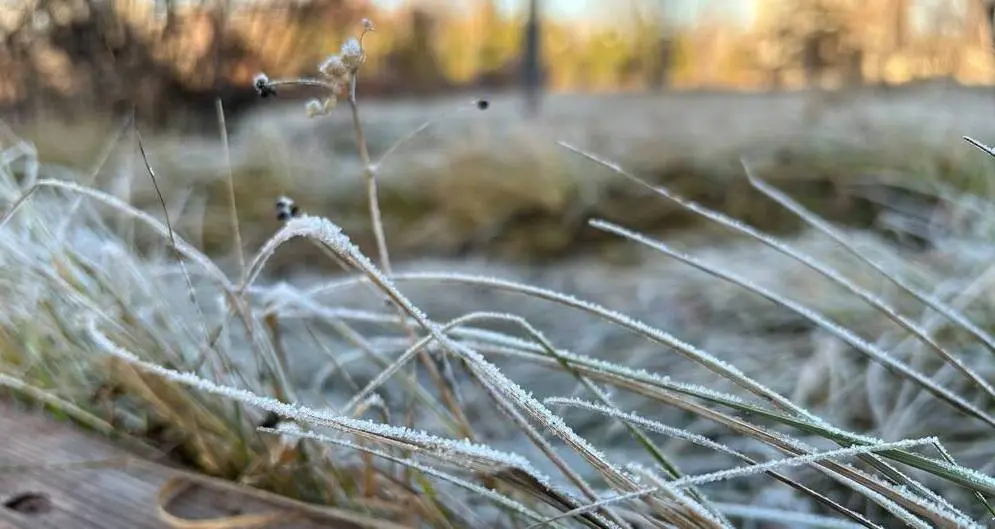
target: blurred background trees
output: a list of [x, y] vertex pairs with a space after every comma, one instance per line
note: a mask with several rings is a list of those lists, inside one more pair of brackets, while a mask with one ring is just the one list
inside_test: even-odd
[[84, 109], [123, 112], [135, 108], [141, 118], [159, 125], [194, 122], [201, 116], [213, 117], [213, 99], [219, 95], [234, 114], [255, 103], [248, 81], [259, 70], [274, 76], [309, 74], [366, 15], [377, 22], [377, 36], [369, 41], [370, 61], [363, 83], [365, 96], [425, 96], [469, 89], [508, 90], [525, 87], [538, 96], [539, 87], [554, 91], [651, 91], [700, 88], [761, 89], [829, 88], [900, 83], [940, 77], [967, 83], [989, 83], [993, 75], [990, 0], [877, 0], [707, 0], [672, 2], [661, 0], [587, 1], [587, 17], [556, 17], [538, 0], [520, 0], [513, 11], [497, 0], [406, 1], [391, 9], [357, 0], [15, 0], [0, 5], [0, 105], [6, 113], [25, 116], [48, 111], [72, 118]]

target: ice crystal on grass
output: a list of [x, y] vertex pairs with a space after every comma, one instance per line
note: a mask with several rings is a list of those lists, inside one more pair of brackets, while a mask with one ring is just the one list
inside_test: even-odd
[[[590, 222], [593, 226], [619, 235], [676, 258], [694, 267], [742, 287], [795, 312], [830, 332], [874, 360], [916, 382], [942, 400], [964, 412], [995, 427], [995, 418], [981, 410], [950, 390], [939, 385], [923, 374], [916, 371], [879, 348], [850, 331], [831, 321], [822, 314], [735, 274], [705, 263], [685, 253], [672, 249], [663, 243], [607, 222], [597, 220]], [[950, 363], [985, 390], [989, 395], [993, 393], [990, 385], [977, 374], [955, 358], [944, 353]]]
[[852, 447], [813, 453], [724, 470], [701, 475], [680, 478], [672, 482], [673, 487], [686, 487], [711, 483], [753, 475], [771, 470], [777, 470], [790, 467], [810, 465], [821, 461], [874, 453], [887, 450], [906, 449], [935, 443], [938, 439], [932, 437], [920, 439], [912, 439], [872, 445]]
[[711, 440], [705, 437], [683, 429], [668, 426], [661, 423], [644, 418], [632, 413], [624, 412], [598, 404], [574, 398], [552, 397], [544, 400], [546, 404], [552, 406], [561, 406], [574, 407], [603, 414], [615, 418], [621, 419], [649, 430], [693, 443], [722, 453], [739, 456], [739, 453], [724, 445]]
[[[35, 188], [42, 188], [47, 187], [67, 190], [94, 199], [107, 205], [118, 211], [144, 223], [157, 232], [162, 237], [175, 243], [175, 248], [181, 255], [197, 264], [216, 282], [229, 291], [234, 291], [234, 287], [217, 265], [201, 252], [172, 232], [166, 225], [149, 214], [134, 207], [115, 196], [71, 182], [51, 179], [42, 179], [35, 184]], [[1, 228], [24, 203], [23, 199], [19, 202], [0, 219]], [[31, 196], [26, 193], [21, 197], [25, 200]]]
[[[442, 348], [464, 360], [483, 382], [490, 385], [502, 395], [507, 396], [514, 405], [527, 411], [530, 416], [553, 434], [557, 435], [609, 479], [623, 484], [629, 480], [623, 473], [607, 461], [604, 456], [531, 395], [501, 373], [499, 369], [485, 360], [480, 354], [454, 341], [443, 332], [440, 325], [432, 321], [397, 289], [393, 282], [381, 271], [344, 235], [337, 235], [338, 239], [329, 242], [329, 246], [340, 257], [345, 258], [361, 271], [405, 312], [411, 316]], [[301, 233], [321, 231], [313, 229], [299, 229]], [[561, 466], [565, 473], [572, 474], [566, 468]], [[531, 428], [526, 424], [518, 423], [525, 428]], [[547, 456], [555, 457], [547, 450]]]
[[410, 458], [401, 458], [377, 449], [364, 446], [312, 432], [297, 432], [293, 434], [288, 434], [275, 429], [259, 428], [260, 431], [281, 435], [292, 435], [300, 439], [309, 439], [328, 444], [340, 446], [361, 452], [365, 452], [419, 471], [477, 494], [496, 503], [509, 508], [533, 520], [541, 520], [539, 515], [519, 502], [512, 499], [494, 490], [480, 486], [454, 475], [421, 463]]
[[[618, 494], [588, 505], [556, 516], [551, 519], [558, 519], [570, 516], [576, 516], [606, 506], [639, 498], [661, 491], [672, 493], [673, 490], [711, 483], [718, 481], [753, 475], [771, 470], [775, 470], [787, 467], [808, 465], [822, 461], [888, 450], [909, 448], [935, 442], [934, 438], [898, 441], [893, 443], [882, 443], [878, 445], [854, 447], [809, 454], [777, 460], [700, 475], [680, 478], [655, 487], [644, 488], [628, 493]], [[959, 523], [967, 523], [962, 527], [973, 527], [978, 526], [971, 521], [955, 515]], [[913, 502], [920, 503], [917, 497], [907, 494], [905, 499]], [[954, 513], [943, 513], [949, 515]]]
[[[980, 377], [948, 352], [932, 338], [926, 330], [899, 313], [883, 299], [858, 285], [833, 268], [777, 239], [725, 214], [709, 209], [672, 192], [664, 187], [652, 185], [627, 171], [617, 164], [564, 142], [558, 142], [561, 146], [606, 167], [642, 187], [650, 190], [701, 216], [746, 235], [783, 254], [794, 259], [860, 298], [911, 333], [937, 353], [942, 359], [955, 367], [991, 396], [995, 397], [995, 390]], [[932, 392], [940, 394], [942, 398], [994, 426], [995, 419], [971, 406], [951, 393], [939, 391], [937, 387], [925, 378], [921, 377], [915, 379]], [[910, 373], [902, 373], [912, 377]]]
[[745, 520], [758, 521], [768, 521], [782, 524], [787, 523], [799, 526], [820, 529], [859, 529], [865, 526], [854, 523], [829, 517], [783, 510], [752, 506], [723, 503], [716, 503], [715, 506], [728, 515]]
[[949, 306], [929, 293], [919, 289], [897, 275], [889, 271], [886, 266], [867, 256], [845, 235], [838, 229], [809, 210], [783, 192], [756, 176], [748, 165], [744, 162], [744, 169], [752, 186], [783, 206], [806, 222], [831, 238], [852, 255], [867, 264], [896, 285], [965, 329], [982, 342], [990, 351], [995, 352], [995, 339], [960, 312]]
[[503, 452], [463, 439], [448, 439], [432, 435], [422, 431], [338, 415], [328, 411], [309, 408], [294, 404], [289, 404], [242, 389], [218, 384], [192, 373], [184, 373], [144, 361], [113, 342], [97, 328], [95, 319], [90, 319], [87, 325], [89, 335], [101, 349], [142, 369], [201, 391], [232, 399], [247, 405], [271, 412], [287, 419], [333, 428], [346, 433], [364, 436], [372, 440], [388, 443], [407, 449], [418, 449], [481, 470], [495, 471], [506, 468], [519, 469], [543, 483], [549, 482], [526, 459], [517, 454]]
[[[440, 272], [397, 273], [390, 278], [395, 281], [425, 281], [454, 282], [473, 285], [480, 285], [530, 295], [590, 312], [653, 340], [653, 328], [593, 303], [580, 300], [568, 295], [533, 286], [500, 279], [464, 274]], [[720, 392], [701, 386], [678, 383], [642, 369], [634, 369], [601, 360], [581, 356], [565, 351], [559, 351], [567, 360], [625, 378], [634, 379], [689, 394], [696, 395], [733, 405], [746, 405], [745, 401], [736, 396]], [[881, 440], [872, 436], [857, 434], [835, 427], [807, 413], [806, 420], [823, 431], [858, 442], [875, 443]], [[315, 287], [302, 294], [302, 298], [310, 298], [330, 289], [335, 289], [365, 281], [361, 278], [337, 281]], [[539, 351], [534, 345], [514, 338], [504, 337], [511, 344]], [[452, 331], [460, 335], [472, 335], [481, 331], [467, 329]], [[496, 336], [492, 331], [484, 331], [483, 337]]]
[[[697, 362], [777, 406], [787, 410], [816, 424], [825, 424], [823, 420], [813, 415], [808, 411], [747, 376], [734, 366], [667, 333], [635, 319], [592, 302], [582, 300], [570, 295], [534, 286], [497, 278], [457, 273], [435, 272], [415, 272], [411, 273], [398, 273], [391, 276], [392, 281], [411, 281], [415, 280], [459, 283], [483, 286], [528, 295], [578, 309], [593, 314], [630, 330], [652, 341], [672, 348], [691, 360]], [[337, 288], [350, 280], [335, 283]], [[311, 292], [321, 291], [320, 287]], [[352, 282], [359, 282], [363, 279], [357, 279]]]
[[294, 238], [308, 238], [327, 245], [337, 254], [345, 253], [345, 248], [351, 244], [347, 236], [342, 232], [341, 228], [325, 218], [304, 214], [288, 220], [281, 229], [274, 234], [259, 250], [248, 266], [250, 273], [240, 290], [243, 291], [254, 284], [267, 262], [281, 245]]
[[770, 402], [775, 405], [816, 423], [824, 422], [806, 410], [747, 376], [736, 367], [667, 333], [635, 319], [592, 302], [581, 300], [573, 296], [542, 288], [497, 278], [455, 273], [409, 273], [392, 276], [396, 280], [429, 280], [443, 282], [452, 282], [478, 285], [525, 294], [552, 301], [596, 315], [633, 331], [642, 336], [660, 344], [665, 345]]

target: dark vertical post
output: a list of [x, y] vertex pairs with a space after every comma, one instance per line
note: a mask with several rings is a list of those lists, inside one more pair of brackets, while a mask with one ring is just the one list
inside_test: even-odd
[[988, 31], [988, 35], [991, 40], [993, 46], [995, 46], [995, 0], [988, 0], [984, 2], [985, 25]]
[[212, 95], [217, 96], [222, 79], [222, 66], [225, 35], [227, 28], [227, 19], [230, 9], [229, 0], [218, 0], [215, 4], [211, 12], [212, 36], [212, 59], [211, 84], [210, 88]]
[[529, 11], [524, 34], [524, 41], [522, 63], [522, 82], [525, 99], [526, 111], [530, 117], [539, 114], [542, 83], [541, 74], [540, 28], [539, 7], [539, 0], [529, 0]]

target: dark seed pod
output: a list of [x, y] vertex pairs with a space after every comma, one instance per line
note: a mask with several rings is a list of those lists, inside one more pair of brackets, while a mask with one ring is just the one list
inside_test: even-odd
[[276, 200], [275, 207], [278, 220], [283, 221], [289, 220], [290, 218], [297, 217], [300, 213], [300, 209], [292, 199], [285, 196], [281, 196]]
[[266, 98], [271, 96], [276, 97], [276, 91], [274, 87], [270, 85], [268, 79], [264, 77], [260, 77], [256, 79], [254, 86], [257, 92], [262, 98]]
[[480, 111], [487, 110], [489, 107], [489, 101], [485, 99], [480, 99], [476, 101], [476, 106]]
[[259, 424], [258, 426], [264, 428], [274, 428], [278, 425], [280, 421], [280, 417], [276, 414], [272, 412], [268, 412]]

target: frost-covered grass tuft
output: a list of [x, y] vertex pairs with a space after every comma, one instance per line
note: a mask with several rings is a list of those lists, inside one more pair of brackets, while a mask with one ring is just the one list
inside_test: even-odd
[[[237, 270], [214, 259], [169, 221], [181, 207], [163, 200], [161, 214], [149, 213], [79, 175], [67, 178], [39, 161], [30, 144], [5, 137], [0, 146], [0, 381], [8, 395], [46, 405], [86, 427], [154, 447], [203, 472], [368, 517], [413, 527], [634, 527], [729, 528], [750, 521], [774, 521], [801, 527], [990, 527], [995, 480], [990, 474], [995, 366], [991, 313], [971, 306], [992, 284], [987, 271], [967, 282], [879, 244], [873, 253], [752, 172], [743, 177], [855, 259], [832, 261], [644, 181], [616, 163], [571, 145], [563, 145], [627, 183], [715, 223], [791, 264], [765, 272], [766, 259], [706, 258], [615, 223], [593, 218], [591, 226], [646, 250], [650, 260], [672, 258], [666, 273], [695, 269], [678, 277], [714, 294], [716, 306], [756, 298], [777, 321], [800, 322], [812, 336], [802, 360], [775, 345], [774, 332], [753, 336], [708, 326], [696, 335], [686, 326], [654, 323], [663, 313], [630, 314], [607, 301], [480, 271], [393, 271], [377, 193], [377, 176], [390, 155], [429, 125], [421, 126], [376, 157], [366, 150], [354, 87], [362, 55], [362, 38], [322, 65], [325, 86], [350, 103], [377, 252], [372, 260], [329, 211], [281, 215], [282, 226], [254, 251], [237, 252]], [[934, 188], [966, 228], [932, 242], [943, 251], [987, 265], [989, 256], [976, 249], [990, 236], [995, 212], [984, 200]], [[268, 272], [275, 256], [296, 252], [303, 241], [328, 259], [327, 271], [305, 287]], [[445, 316], [416, 292], [420, 286], [442, 300], [458, 299], [469, 289], [514, 297], [507, 311], [485, 304]], [[567, 333], [587, 337], [585, 325], [609, 327], [622, 333], [565, 347], [548, 327], [582, 317]], [[816, 277], [839, 305], [778, 283], [788, 272]], [[612, 279], [560, 265], [578, 281], [613, 287]], [[722, 315], [747, 321], [762, 316], [733, 303]], [[294, 85], [259, 77], [263, 93]], [[635, 278], [635, 298], [653, 286], [646, 278]], [[241, 241], [232, 189], [232, 238]], [[717, 335], [733, 337], [732, 348], [717, 352]], [[125, 189], [131, 176], [121, 174], [115, 189]], [[157, 175], [145, 156], [143, 177]], [[526, 317], [530, 303], [543, 308]], [[672, 302], [659, 312], [681, 310]]]

